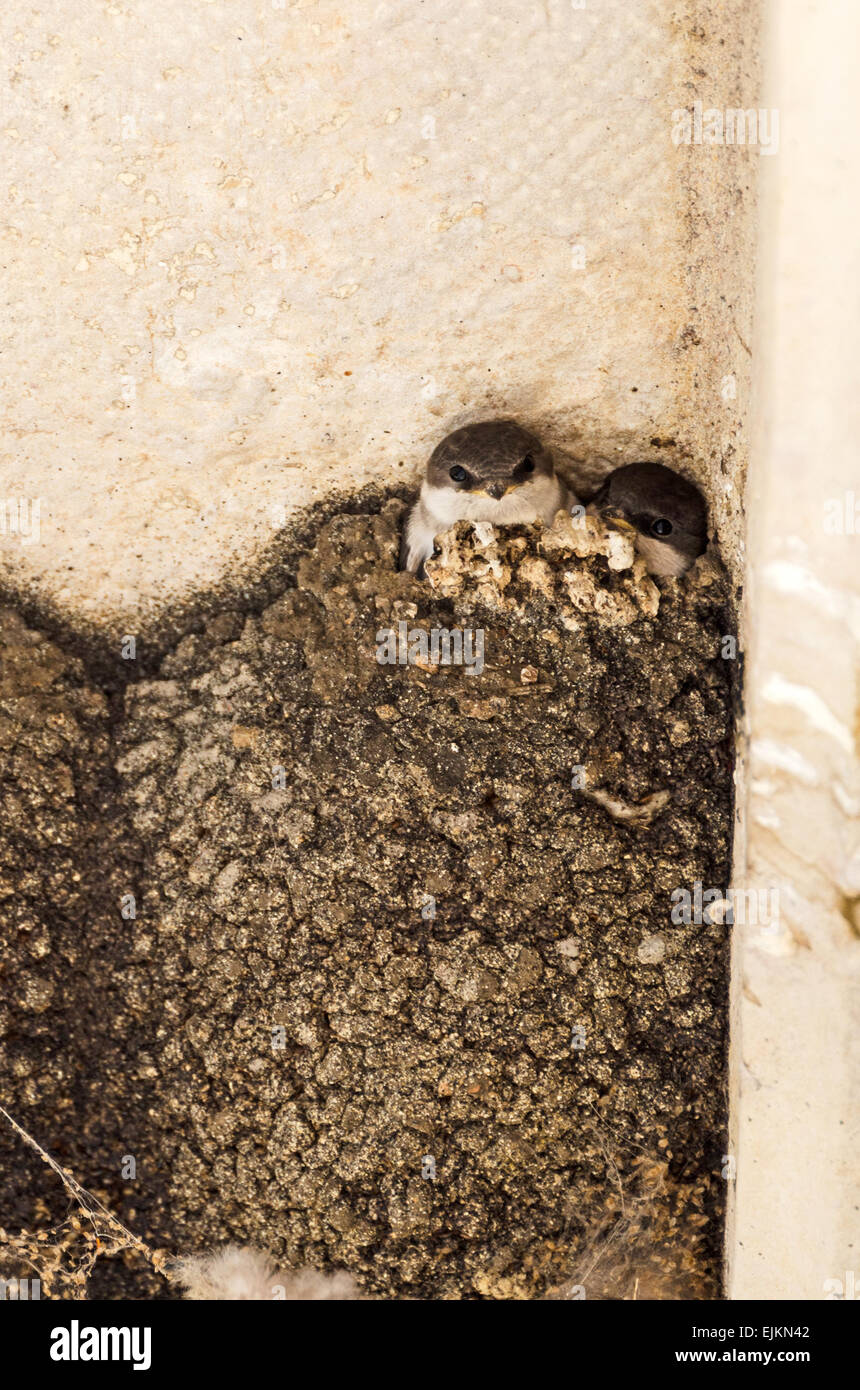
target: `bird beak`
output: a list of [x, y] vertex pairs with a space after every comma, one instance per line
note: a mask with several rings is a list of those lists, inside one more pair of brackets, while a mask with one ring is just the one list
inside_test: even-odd
[[485, 490], [488, 496], [498, 501], [512, 489], [505, 481], [496, 481], [489, 484]]
[[600, 508], [598, 513], [602, 521], [607, 525], [619, 531], [627, 533], [636, 533], [636, 528], [629, 520], [621, 508], [613, 506], [605, 506]]

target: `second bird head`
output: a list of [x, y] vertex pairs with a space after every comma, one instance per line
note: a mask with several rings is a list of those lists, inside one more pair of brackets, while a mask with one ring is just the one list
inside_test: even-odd
[[621, 466], [609, 475], [586, 508], [587, 513], [598, 516], [605, 524], [632, 535], [650, 573], [666, 576], [683, 574], [707, 546], [707, 512], [705, 502], [697, 487], [662, 463], [642, 461]]

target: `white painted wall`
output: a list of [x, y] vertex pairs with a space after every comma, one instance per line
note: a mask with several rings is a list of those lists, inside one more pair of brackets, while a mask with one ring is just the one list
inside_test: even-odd
[[733, 1096], [737, 1182], [729, 1233], [729, 1292], [735, 1298], [860, 1296], [860, 783], [857, 760], [860, 615], [860, 392], [860, 242], [858, 224], [860, 93], [854, 72], [860, 45], [860, 10], [852, 0], [781, 0], [771, 5], [765, 35], [765, 102], [782, 111], [781, 152], [763, 167], [760, 299], [757, 333], [757, 409], [748, 503], [750, 527], [747, 612], [750, 655], [747, 674], [750, 745], [749, 778], [741, 793], [748, 829], [745, 880], [749, 887], [779, 889], [778, 921], [736, 930], [734, 965]]

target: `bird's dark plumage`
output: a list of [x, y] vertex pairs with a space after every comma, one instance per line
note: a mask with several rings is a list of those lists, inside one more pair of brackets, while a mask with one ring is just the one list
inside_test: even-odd
[[704, 500], [697, 487], [673, 470], [658, 462], [641, 461], [620, 466], [607, 477], [587, 507], [587, 512], [598, 516], [609, 525], [634, 533], [637, 549], [643, 557], [650, 572], [661, 575], [678, 575], [685, 571], [707, 547], [707, 512]]

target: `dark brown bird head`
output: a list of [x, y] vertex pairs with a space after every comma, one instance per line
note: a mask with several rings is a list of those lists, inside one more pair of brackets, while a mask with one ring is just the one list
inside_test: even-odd
[[431, 486], [486, 495], [497, 501], [517, 487], [554, 474], [552, 457], [536, 437], [513, 421], [502, 419], [468, 425], [447, 435], [434, 450], [427, 464], [426, 477]]
[[676, 575], [684, 572], [707, 547], [707, 514], [705, 502], [697, 487], [662, 463], [642, 461], [621, 466], [609, 475], [587, 507], [589, 513], [600, 517], [607, 525], [632, 534], [650, 572], [665, 575]]

